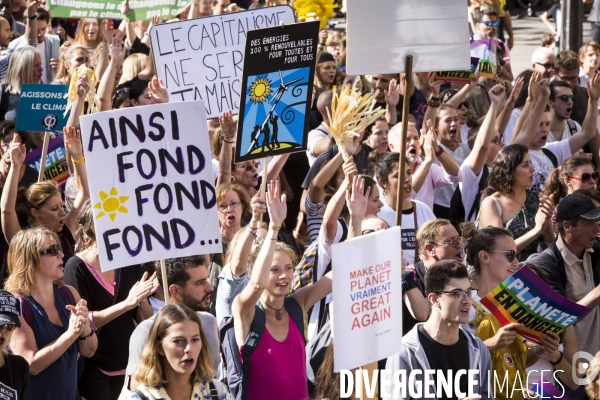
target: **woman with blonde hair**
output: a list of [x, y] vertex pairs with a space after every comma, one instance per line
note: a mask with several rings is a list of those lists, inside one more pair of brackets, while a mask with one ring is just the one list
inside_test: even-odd
[[58, 71], [56, 79], [53, 83], [58, 84], [69, 85], [70, 83], [73, 71], [78, 67], [83, 64], [89, 67], [90, 63], [90, 55], [87, 47], [81, 44], [68, 42], [60, 46], [63, 50], [59, 63]]
[[74, 42], [83, 45], [87, 48], [90, 53], [94, 51], [97, 46], [102, 43], [103, 39], [103, 24], [98, 19], [94, 18], [84, 18], [80, 20], [79, 25], [77, 31], [75, 35]]
[[139, 75], [146, 67], [148, 56], [142, 53], [135, 53], [130, 55], [124, 60], [122, 68], [123, 72], [118, 83], [120, 85], [133, 79]]
[[[586, 373], [586, 378], [589, 380], [585, 387], [585, 390], [588, 398], [592, 400], [598, 400], [600, 397], [600, 360], [600, 352], [595, 354], [595, 355], [591, 365], [588, 369]], [[592, 367], [596, 364], [596, 368]], [[592, 375], [595, 373], [594, 377]]]
[[[67, 151], [67, 157], [71, 157], [74, 165], [74, 175], [78, 192], [70, 212], [65, 214], [60, 190], [54, 181], [47, 181], [35, 183], [25, 190], [18, 188], [19, 172], [25, 159], [26, 153], [25, 145], [19, 143], [19, 135], [15, 134], [9, 149], [11, 165], [0, 201], [1, 212], [0, 219], [4, 236], [9, 244], [16, 234], [26, 227], [37, 226], [43, 226], [51, 230], [59, 235], [61, 246], [64, 250], [64, 257], [61, 262], [65, 263], [73, 254], [74, 240], [71, 233], [78, 229], [77, 218], [83, 205], [89, 198], [85, 160], [79, 131], [72, 127], [66, 127], [64, 131], [65, 137], [65, 147]], [[17, 212], [17, 205], [19, 209], [19, 216]], [[18, 217], [24, 217], [24, 221]]]
[[124, 384], [129, 351], [129, 342], [123, 339], [131, 336], [137, 324], [153, 315], [152, 307], [146, 299], [159, 287], [156, 273], [149, 278], [140, 265], [135, 265], [108, 271], [101, 270], [94, 224], [94, 215], [90, 199], [82, 208], [77, 220], [79, 227], [76, 232], [77, 254], [69, 259], [64, 268], [64, 282], [76, 288], [87, 303], [90, 311], [89, 319], [94, 329], [98, 331], [98, 348], [94, 356], [85, 360], [83, 371], [78, 383], [79, 392], [87, 400], [117, 400]]
[[6, 85], [6, 89], [9, 94], [9, 105], [0, 104], [0, 108], [7, 109], [5, 113], [0, 119], [16, 122], [16, 120], [20, 97], [22, 84], [33, 83], [41, 83], [43, 71], [42, 61], [40, 52], [36, 48], [29, 46], [24, 46], [14, 51], [9, 62], [7, 71], [2, 83]]
[[182, 304], [170, 304], [163, 307], [157, 315], [143, 349], [140, 362], [134, 377], [141, 384], [125, 399], [129, 400], [150, 399], [210, 399], [215, 391], [217, 400], [231, 399], [225, 386], [220, 381], [216, 380], [206, 336], [202, 329], [201, 322], [196, 312]]
[[78, 353], [85, 357], [93, 357], [97, 347], [97, 338], [88, 318], [87, 302], [81, 298], [76, 289], [61, 283], [64, 269], [60, 241], [56, 233], [44, 227], [38, 227], [18, 232], [12, 239], [8, 254], [8, 264], [10, 275], [5, 284], [6, 289], [20, 299], [23, 313], [19, 318], [20, 326], [14, 331], [11, 346], [13, 353], [21, 356], [27, 360], [30, 366], [31, 378], [27, 394], [29, 399], [51, 399], [74, 400], [77, 396], [77, 365]]

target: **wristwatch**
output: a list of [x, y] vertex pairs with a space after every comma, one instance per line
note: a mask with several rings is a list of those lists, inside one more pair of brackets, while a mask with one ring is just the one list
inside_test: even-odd
[[402, 276], [402, 292], [405, 293], [417, 287], [416, 272], [412, 270], [407, 270]]

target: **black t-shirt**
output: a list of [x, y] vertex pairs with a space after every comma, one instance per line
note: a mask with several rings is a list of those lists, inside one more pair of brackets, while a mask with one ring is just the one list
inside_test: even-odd
[[[74, 256], [66, 264], [63, 279], [64, 283], [75, 287], [82, 298], [87, 301], [87, 306], [90, 311], [98, 311], [107, 309], [113, 305], [123, 301], [127, 298], [131, 289], [136, 282], [140, 280], [144, 272], [140, 265], [128, 266], [115, 270], [115, 283], [114, 290], [115, 296], [111, 295], [97, 280], [81, 258]], [[136, 308], [122, 314], [100, 328], [98, 332], [98, 349], [92, 358], [85, 361], [92, 362], [99, 368], [106, 371], [118, 371], [126, 368], [128, 360], [129, 344], [128, 340], [135, 328], [134, 319], [136, 315]]]
[[[325, 164], [336, 156], [338, 152], [338, 146], [336, 145], [329, 146], [323, 153], [321, 153], [310, 168], [302, 185], [302, 188], [308, 190], [312, 181], [319, 172], [324, 164]], [[366, 174], [372, 176], [373, 174], [372, 168], [368, 160], [368, 156], [373, 149], [365, 143], [361, 143], [362, 151], [355, 155], [353, 157], [355, 163], [359, 174]]]
[[[423, 325], [418, 326], [418, 337], [427, 357], [431, 369], [436, 371], [441, 370], [444, 374], [448, 374], [448, 371], [452, 371], [452, 381], [454, 384], [454, 377], [459, 370], [469, 371], [469, 353], [468, 342], [463, 332], [459, 331], [459, 338], [458, 342], [452, 345], [443, 345], [436, 341], [424, 330]], [[460, 376], [460, 391], [464, 393], [468, 393], [468, 377], [467, 374]], [[452, 399], [456, 400], [457, 396], [445, 397], [445, 391], [442, 391], [442, 396], [437, 398], [441, 400], [446, 399]], [[437, 371], [434, 379], [437, 383]], [[447, 380], [449, 375], [444, 375]], [[456, 391], [453, 383], [452, 388]]]
[[[29, 365], [23, 357], [17, 355], [9, 354], [0, 370], [0, 398], [14, 400], [26, 400], [26, 392], [30, 377], [30, 370]], [[15, 396], [15, 390], [17, 395]]]

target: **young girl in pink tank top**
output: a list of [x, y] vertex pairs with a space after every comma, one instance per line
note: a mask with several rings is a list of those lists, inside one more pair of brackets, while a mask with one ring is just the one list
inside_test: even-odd
[[[257, 347], [250, 356], [250, 373], [243, 378], [248, 380], [248, 393], [247, 400], [309, 400], [306, 376], [305, 344], [303, 334], [285, 309], [284, 302], [291, 285], [295, 263], [295, 254], [290, 247], [277, 241], [278, 232], [286, 216], [286, 195], [280, 195], [280, 185], [278, 181], [271, 181], [266, 196], [266, 200], [271, 221], [266, 239], [262, 246], [253, 268], [249, 283], [233, 302], [232, 311], [235, 322], [235, 336], [243, 358], [243, 347], [255, 315], [255, 305], [260, 301], [266, 313], [266, 327]], [[331, 271], [314, 284], [299, 290], [290, 296], [295, 300], [304, 312], [332, 291]]]

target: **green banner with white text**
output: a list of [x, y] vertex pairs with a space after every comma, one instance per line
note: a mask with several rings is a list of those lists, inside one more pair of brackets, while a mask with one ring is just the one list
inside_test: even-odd
[[[120, 11], [121, 0], [47, 0], [46, 2], [50, 10], [52, 17], [59, 18], [87, 18], [110, 19], [123, 19], [124, 15]], [[175, 17], [182, 12], [185, 7], [189, 4], [190, 0], [128, 0], [130, 10], [127, 14], [128, 21], [149, 21], [154, 15], [167, 19]]]

